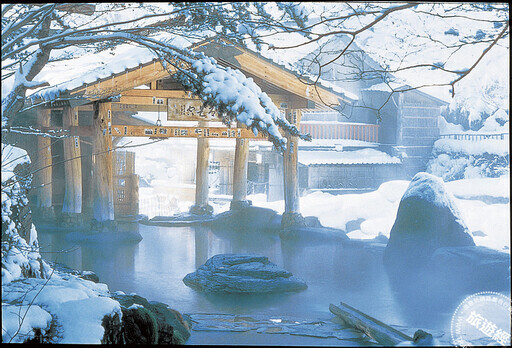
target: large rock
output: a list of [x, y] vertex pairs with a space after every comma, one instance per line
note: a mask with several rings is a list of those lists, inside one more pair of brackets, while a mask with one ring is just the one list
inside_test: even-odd
[[116, 293], [111, 296], [121, 304], [122, 314], [122, 321], [116, 314], [112, 317], [104, 317], [103, 322], [105, 332], [102, 343], [111, 344], [185, 344], [186, 340], [190, 337], [190, 331], [191, 323], [185, 319], [179, 312], [170, 308], [165, 303], [150, 301], [138, 295], [128, 295]]
[[211, 222], [211, 227], [214, 229], [249, 230], [266, 230], [278, 213], [274, 210], [266, 208], [251, 206], [222, 213], [216, 216], [214, 221]]
[[466, 227], [456, 206], [453, 196], [445, 190], [444, 182], [439, 178], [426, 173], [418, 173], [413, 178], [402, 198], [399, 206], [395, 222], [390, 233], [390, 238], [384, 254], [384, 260], [386, 264], [395, 265], [400, 264], [410, 266], [425, 264], [437, 248], [441, 247], [474, 246], [474, 242]]
[[324, 227], [317, 227], [300, 226], [296, 227], [289, 227], [281, 230], [279, 234], [282, 239], [292, 240], [309, 241], [324, 241], [341, 242], [349, 240], [344, 231], [339, 229]]
[[268, 293], [305, 290], [307, 286], [305, 282], [271, 262], [265, 256], [248, 254], [220, 254], [212, 257], [195, 272], [186, 275], [183, 280], [186, 285], [201, 291], [210, 292], [245, 293]]
[[438, 248], [433, 254], [429, 262], [428, 267], [435, 275], [436, 278], [444, 280], [444, 285], [448, 280], [456, 286], [475, 291], [498, 291], [510, 289], [510, 254], [480, 246], [469, 246], [467, 247], [448, 247]]

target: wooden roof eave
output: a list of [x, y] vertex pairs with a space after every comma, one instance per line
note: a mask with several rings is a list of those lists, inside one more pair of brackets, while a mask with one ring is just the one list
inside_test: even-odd
[[[310, 86], [300, 81], [296, 75], [287, 69], [258, 54], [252, 53], [240, 47], [236, 47], [237, 53], [230, 61], [234, 59], [236, 68], [260, 78], [297, 97], [312, 101], [323, 110], [326, 104], [330, 107], [339, 105], [341, 101], [351, 103], [346, 97], [320, 86]], [[169, 76], [169, 72], [165, 69], [159, 60], [156, 58], [151, 61], [95, 81], [62, 93], [58, 100], [75, 100], [82, 105], [85, 101], [89, 102], [109, 98], [140, 86]], [[46, 102], [42, 100], [36, 100], [33, 104], [42, 105]], [[192, 48], [196, 50], [209, 42], [205, 42]], [[212, 53], [213, 58], [222, 58]]]
[[113, 74], [108, 77], [101, 79], [89, 84], [85, 84], [82, 86], [68, 92], [72, 96], [82, 95], [82, 97], [92, 101], [104, 99], [121, 93], [133, 89], [137, 87], [163, 78], [169, 76], [169, 72], [167, 71], [159, 60], [156, 58], [146, 64], [140, 64], [136, 67], [127, 69], [121, 73]]
[[[217, 59], [225, 59], [235, 67], [252, 75], [257, 76], [278, 87], [298, 96], [322, 105], [333, 106], [340, 105], [340, 102], [351, 104], [354, 102], [343, 94], [336, 93], [332, 88], [319, 85], [313, 85], [313, 82], [308, 79], [304, 79], [306, 83], [302, 82], [295, 73], [283, 66], [276, 63], [260, 54], [250, 51], [227, 41], [221, 40], [229, 46], [224, 46], [211, 40], [207, 40], [195, 45], [192, 49], [201, 51], [207, 55]], [[226, 51], [233, 56], [226, 56]], [[226, 47], [231, 47], [231, 49], [226, 49]]]

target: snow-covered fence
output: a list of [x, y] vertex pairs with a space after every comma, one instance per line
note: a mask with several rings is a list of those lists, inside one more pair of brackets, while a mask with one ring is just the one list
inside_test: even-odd
[[463, 133], [465, 134], [458, 133], [460, 134], [446, 134], [440, 135], [440, 138], [445, 139], [464, 140], [477, 141], [491, 139], [502, 140], [509, 139], [509, 133], [505, 133], [485, 134], [469, 134]]

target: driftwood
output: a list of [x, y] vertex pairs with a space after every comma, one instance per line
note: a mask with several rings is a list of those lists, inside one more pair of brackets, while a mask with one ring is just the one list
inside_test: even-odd
[[423, 336], [425, 334], [430, 336], [431, 335], [420, 330], [415, 333], [415, 339], [375, 319], [340, 301], [340, 308], [330, 303], [329, 310], [343, 321], [344, 324], [363, 332], [368, 336], [384, 346], [393, 346], [405, 341], [417, 343], [418, 335]]

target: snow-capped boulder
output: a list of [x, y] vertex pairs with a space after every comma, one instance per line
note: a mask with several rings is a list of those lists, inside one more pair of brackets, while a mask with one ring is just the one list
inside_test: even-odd
[[475, 244], [456, 206], [453, 196], [445, 189], [444, 182], [439, 178], [430, 174], [421, 172], [415, 175], [400, 202], [395, 222], [390, 232], [390, 238], [384, 253], [384, 261], [388, 264], [401, 264], [410, 266], [423, 264], [430, 259], [435, 250], [441, 247], [474, 246]]
[[266, 256], [247, 254], [220, 254], [212, 257], [195, 272], [187, 274], [183, 280], [186, 285], [198, 290], [208, 292], [247, 293], [268, 293], [305, 290], [307, 287], [306, 283], [268, 260]]

